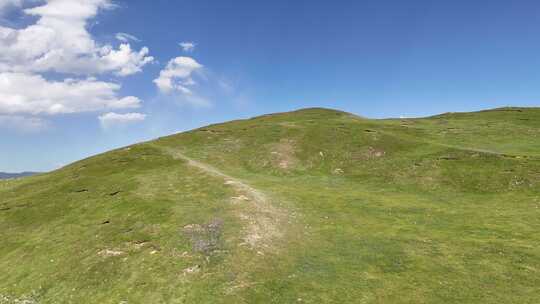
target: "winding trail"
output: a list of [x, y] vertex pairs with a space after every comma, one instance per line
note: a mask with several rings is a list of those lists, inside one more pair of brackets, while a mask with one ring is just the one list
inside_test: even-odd
[[238, 217], [246, 223], [244, 236], [242, 245], [246, 245], [253, 249], [270, 249], [274, 241], [283, 236], [285, 223], [289, 214], [284, 210], [275, 206], [271, 199], [265, 194], [246, 183], [238, 179], [224, 173], [218, 169], [210, 165], [193, 159], [187, 156], [180, 151], [172, 148], [157, 145], [153, 145], [176, 159], [184, 160], [190, 166], [198, 169], [209, 175], [223, 179], [226, 185], [233, 187], [238, 196], [231, 198], [231, 203], [237, 206]]

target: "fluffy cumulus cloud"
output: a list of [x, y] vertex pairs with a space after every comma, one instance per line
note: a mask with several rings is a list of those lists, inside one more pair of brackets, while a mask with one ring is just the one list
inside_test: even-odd
[[195, 50], [196, 44], [193, 42], [182, 42], [179, 44], [183, 51], [187, 52], [191, 52]]
[[97, 74], [107, 72], [113, 72], [119, 75], [124, 76], [139, 72], [143, 66], [153, 61], [153, 57], [149, 56], [147, 47], [135, 52], [128, 44], [123, 44], [117, 49], [109, 45], [100, 45], [92, 37], [87, 28], [87, 24], [90, 19], [95, 17], [100, 9], [109, 9], [114, 7], [109, 0], [83, 0], [79, 1], [67, 0], [48, 0], [43, 5], [23, 10], [28, 15], [38, 17], [36, 23], [21, 29], [17, 29], [0, 26], [0, 71], [35, 72], [55, 71], [61, 73], [90, 74]]
[[[3, 117], [3, 121], [7, 121], [6, 115], [11, 115], [16, 120], [29, 122], [35, 126], [42, 119], [36, 116], [136, 108], [140, 106], [141, 101], [133, 96], [119, 97], [120, 84], [109, 81], [102, 81], [95, 78], [104, 75], [128, 76], [140, 72], [144, 66], [154, 61], [146, 46], [136, 51], [128, 42], [139, 40], [135, 37], [121, 32], [116, 36], [122, 43], [117, 46], [101, 44], [94, 40], [88, 29], [88, 22], [97, 16], [100, 10], [109, 10], [116, 6], [109, 0], [0, 0], [0, 14], [4, 9], [19, 7], [26, 15], [35, 17], [34, 23], [22, 28], [12, 28], [0, 25], [0, 113]], [[52, 72], [57, 75], [53, 81], [47, 76]]]
[[165, 68], [161, 71], [159, 77], [153, 81], [161, 93], [171, 95], [175, 95], [181, 102], [200, 107], [207, 107], [211, 105], [209, 101], [194, 90], [198, 84], [193, 77], [197, 74], [201, 75], [203, 66], [194, 59], [189, 57], [180, 56], [170, 60]]
[[118, 50], [111, 49], [107, 49], [106, 52], [101, 60], [102, 68], [114, 70], [117, 75], [124, 76], [130, 75], [141, 71], [142, 67], [148, 63], [153, 61], [153, 57], [147, 56], [149, 51], [148, 48], [144, 47], [138, 52], [133, 52], [129, 44], [121, 44]]
[[204, 67], [191, 57], [176, 57], [168, 62], [167, 66], [161, 71], [159, 77], [153, 81], [162, 93], [170, 93], [174, 91], [180, 92], [184, 94], [192, 94], [190, 88], [196, 84], [192, 77], [195, 72], [200, 70]]
[[98, 117], [101, 125], [105, 130], [112, 127], [123, 126], [129, 124], [140, 122], [145, 120], [146, 116], [145, 114], [137, 113], [130, 113], [120, 114], [112, 112], [109, 112]]
[[20, 73], [0, 73], [0, 114], [27, 114], [34, 115], [45, 114], [49, 115], [98, 111], [110, 109], [138, 108], [141, 101], [136, 97], [131, 96], [125, 97], [118, 97], [117, 91], [121, 88], [119, 84], [101, 81], [91, 78], [81, 80], [71, 79], [66, 79], [62, 81], [50, 81], [39, 75]]

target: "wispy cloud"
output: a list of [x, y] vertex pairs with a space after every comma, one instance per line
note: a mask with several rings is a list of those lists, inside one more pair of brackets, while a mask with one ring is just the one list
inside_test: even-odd
[[193, 52], [195, 50], [196, 46], [197, 45], [193, 42], [182, 42], [178, 44], [181, 46], [181, 47], [183, 51], [188, 52]]
[[45, 130], [49, 127], [49, 123], [45, 120], [38, 117], [29, 117], [17, 115], [0, 115], [0, 129], [6, 129], [24, 133], [36, 133]]
[[104, 129], [108, 129], [114, 127], [123, 126], [144, 121], [146, 119], [146, 115], [141, 113], [129, 113], [121, 114], [110, 112], [99, 116], [98, 119], [101, 125]]
[[142, 41], [141, 40], [134, 36], [130, 34], [124, 33], [117, 33], [115, 36], [116, 39], [122, 42], [127, 43], [130, 41], [138, 42]]

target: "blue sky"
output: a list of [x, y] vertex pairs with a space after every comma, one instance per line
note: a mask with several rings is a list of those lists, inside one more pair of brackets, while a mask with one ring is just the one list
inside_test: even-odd
[[[536, 1], [400, 1], [396, 0], [360, 1], [197, 1], [133, 0], [129, 1], [83, 0], [76, 6], [68, 0], [0, 0], [0, 163], [0, 171], [50, 170], [87, 156], [132, 143], [216, 122], [308, 107], [335, 108], [373, 118], [422, 116], [451, 111], [470, 111], [509, 105], [540, 106], [540, 4]], [[32, 33], [34, 29], [38, 34], [30, 43], [23, 38]], [[195, 47], [182, 49], [181, 42], [191, 42]]]

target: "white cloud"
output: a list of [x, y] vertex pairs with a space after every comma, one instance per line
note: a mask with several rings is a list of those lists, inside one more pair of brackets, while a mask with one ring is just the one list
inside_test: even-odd
[[159, 77], [153, 81], [162, 93], [170, 93], [174, 91], [186, 94], [191, 94], [192, 92], [189, 88], [196, 84], [192, 77], [193, 73], [203, 68], [203, 66], [193, 59], [189, 57], [176, 57], [168, 62], [166, 68], [161, 71]]
[[110, 0], [85, 0], [81, 1], [65, 0], [48, 0], [42, 5], [22, 10], [25, 14], [37, 17], [36, 23], [21, 29], [0, 26], [0, 71], [19, 72], [40, 72], [53, 71], [72, 74], [97, 74], [111, 72], [124, 76], [139, 72], [143, 66], [155, 59], [148, 55], [148, 48], [143, 48], [139, 51], [133, 51], [128, 43], [123, 44], [117, 49], [110, 45], [101, 45], [95, 41], [87, 29], [88, 21], [96, 16], [99, 10], [110, 9], [114, 7]]
[[137, 123], [145, 120], [146, 116], [145, 114], [137, 113], [129, 113], [121, 114], [110, 112], [99, 116], [98, 118], [102, 127], [106, 129], [116, 126], [121, 126], [129, 124]]
[[195, 50], [196, 44], [193, 42], [181, 42], [179, 44], [183, 50], [183, 51], [187, 52], [191, 52]]
[[141, 102], [137, 97], [130, 96], [126, 97], [118, 97], [118, 91], [121, 86], [115, 83], [99, 81], [92, 78], [82, 80], [68, 79], [61, 81], [49, 81], [41, 76], [24, 73], [0, 73], [0, 114], [30, 114], [34, 115], [45, 114], [51, 115], [58, 114], [87, 112], [117, 109], [138, 108]]
[[41, 131], [48, 128], [49, 126], [48, 122], [40, 118], [36, 117], [28, 117], [17, 115], [10, 116], [4, 115], [0, 115], [0, 129], [8, 129], [18, 131], [25, 133], [32, 133]]
[[[136, 50], [132, 49], [129, 41], [138, 41], [137, 37], [124, 33], [117, 33], [116, 38], [123, 42], [117, 46], [97, 43], [87, 28], [89, 22], [96, 17], [100, 10], [107, 10], [116, 7], [111, 0], [0, 0], [0, 14], [11, 9], [21, 9], [25, 15], [35, 17], [34, 23], [22, 28], [12, 28], [8, 26], [0, 26], [0, 107], [1, 123], [4, 128], [6, 124], [23, 125], [36, 130], [48, 122], [37, 116], [73, 113], [109, 111], [113, 110], [138, 108], [142, 102], [136, 97], [132, 96], [123, 97], [119, 95], [121, 84], [109, 81], [102, 81], [92, 77], [104, 74], [113, 74], [119, 76], [126, 76], [140, 72], [144, 66], [154, 61], [146, 47]], [[76, 75], [76, 79], [67, 78], [61, 79], [67, 74]], [[57, 75], [54, 80], [48, 75]]]
[[117, 33], [115, 36], [116, 39], [122, 42], [126, 43], [130, 41], [140, 42], [141, 40], [134, 36], [130, 34], [124, 33]]
[[118, 50], [113, 50], [107, 51], [107, 55], [103, 55], [101, 63], [103, 69], [111, 69], [115, 70], [117, 75], [121, 76], [125, 76], [133, 74], [141, 71], [143, 66], [153, 61], [153, 57], [146, 56], [149, 52], [148, 48], [144, 47], [138, 52], [133, 52], [129, 44], [121, 44]]
[[159, 77], [153, 80], [161, 95], [157, 96], [162, 100], [173, 101], [182, 106], [186, 105], [201, 108], [208, 108], [214, 105], [213, 101], [216, 100], [246, 98], [239, 95], [235, 85], [227, 79], [222, 76], [217, 75], [192, 58], [185, 56], [182, 56], [171, 59], [161, 71]]

